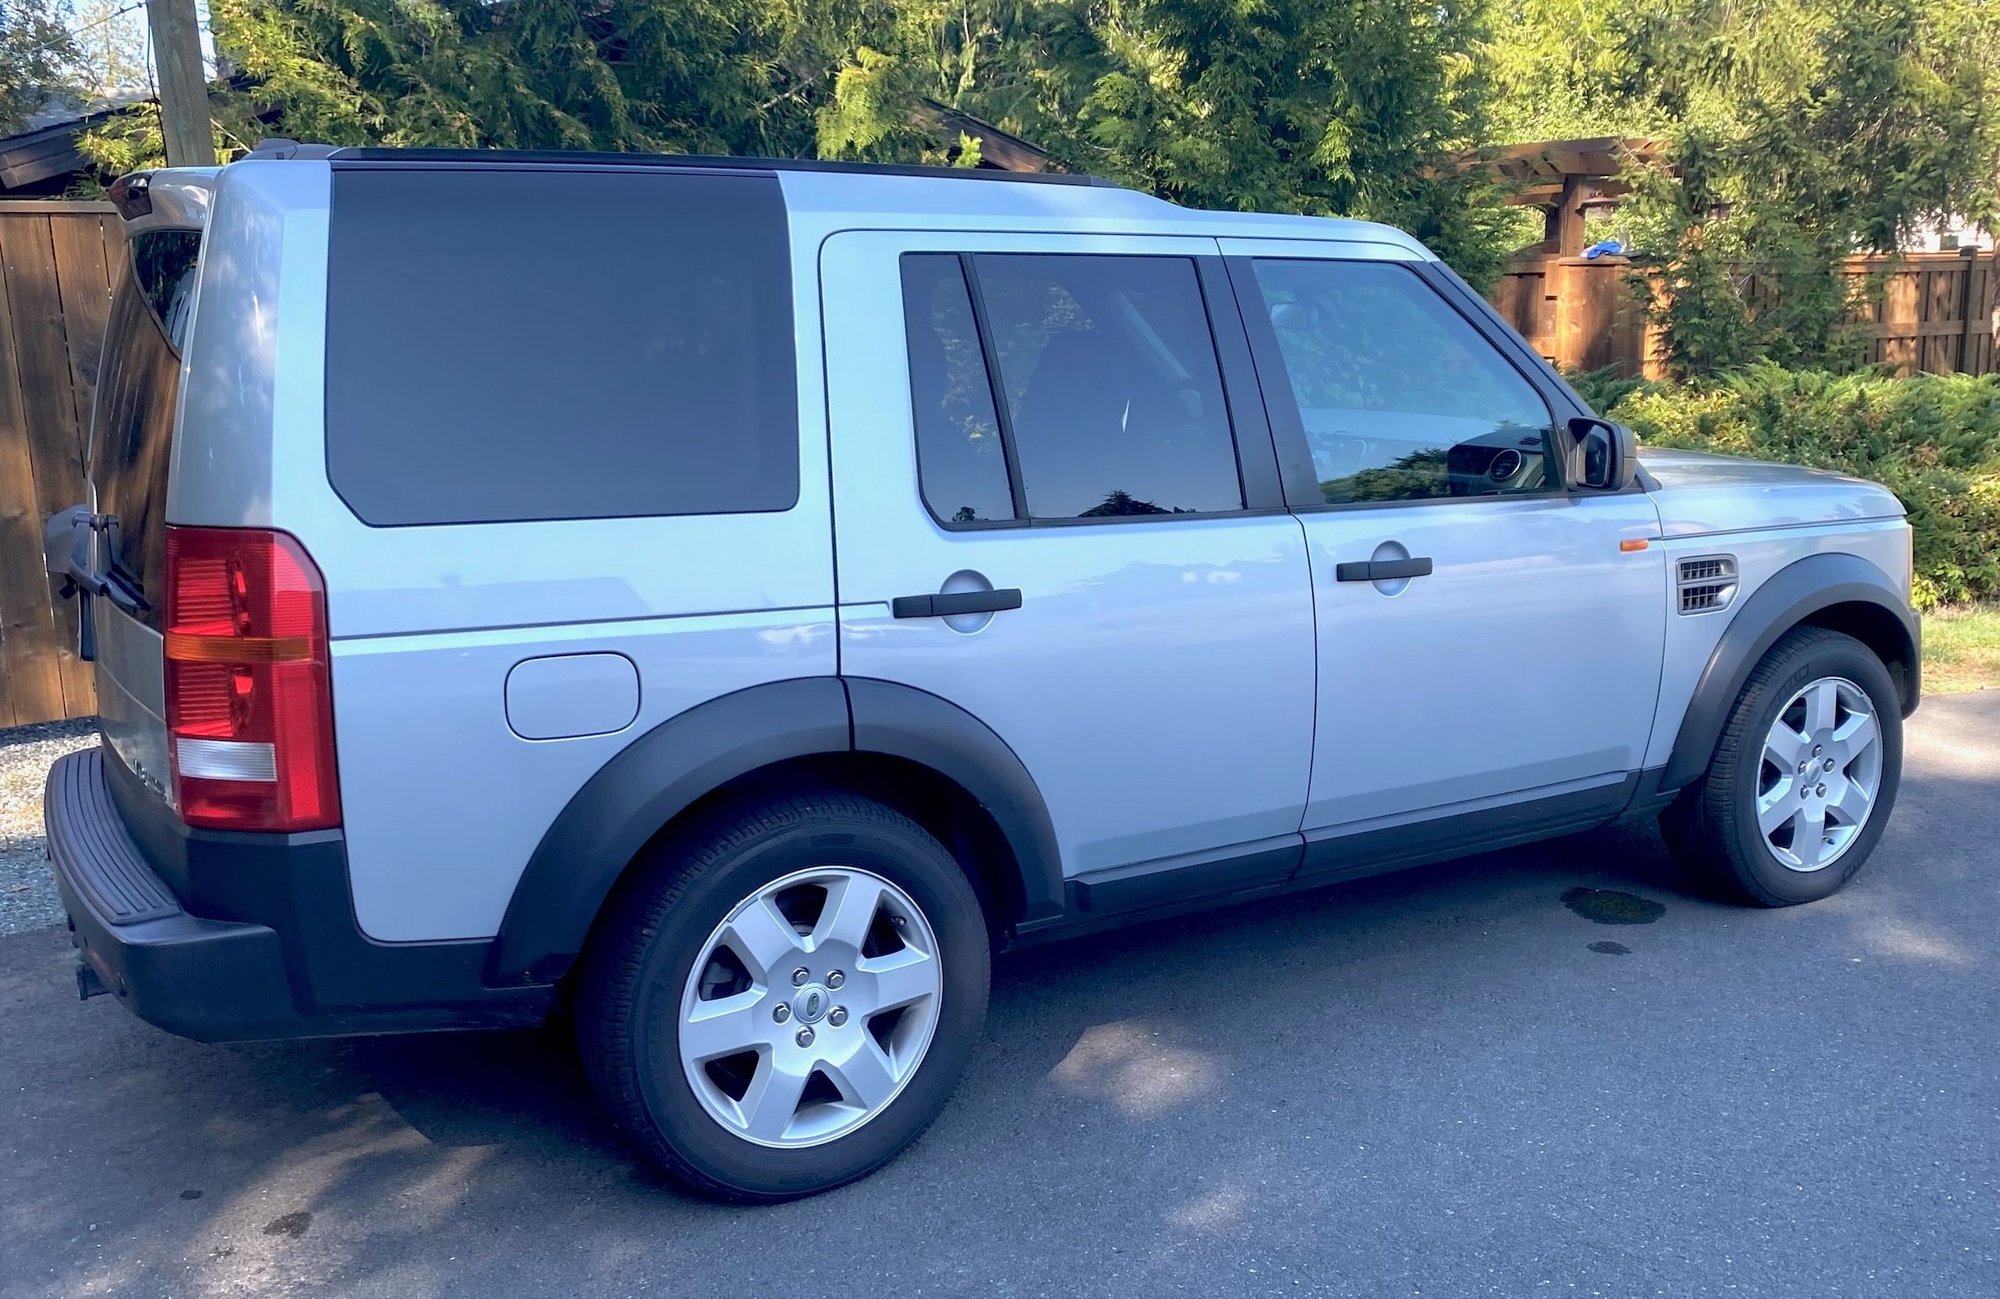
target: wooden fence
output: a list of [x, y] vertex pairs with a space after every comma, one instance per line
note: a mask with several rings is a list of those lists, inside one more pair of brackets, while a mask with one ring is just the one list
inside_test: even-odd
[[0, 726], [91, 715], [96, 709], [89, 668], [76, 659], [75, 601], [56, 600], [42, 558], [42, 523], [50, 513], [84, 501], [83, 450], [112, 281], [110, 271], [124, 255], [122, 228], [109, 204], [0, 200]]
[[[1995, 346], [1996, 309], [2000, 309], [2000, 274], [1994, 253], [1908, 253], [1899, 258], [1860, 255], [1849, 260], [1846, 273], [1855, 278], [1886, 275], [1883, 291], [1866, 315], [1867, 361], [1890, 365], [1896, 374], [1961, 372], [1976, 374], [2000, 372]], [[1541, 354], [1562, 367], [1590, 370], [1612, 367], [1625, 376], [1662, 377], [1658, 340], [1628, 282], [1628, 264], [1623, 258], [1517, 257], [1494, 290], [1494, 305]]]

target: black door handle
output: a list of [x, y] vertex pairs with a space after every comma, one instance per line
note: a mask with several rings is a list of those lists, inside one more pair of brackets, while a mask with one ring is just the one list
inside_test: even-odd
[[1412, 557], [1398, 560], [1347, 562], [1336, 564], [1336, 580], [1342, 582], [1367, 582], [1405, 579], [1430, 575], [1433, 571], [1433, 560], [1428, 557]]
[[892, 615], [898, 619], [948, 616], [1019, 609], [1022, 605], [1022, 593], [1018, 588], [896, 597], [891, 602]]

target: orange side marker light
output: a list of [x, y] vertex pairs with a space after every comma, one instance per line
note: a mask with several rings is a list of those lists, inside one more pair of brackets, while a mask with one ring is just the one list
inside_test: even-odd
[[1650, 542], [1647, 538], [1628, 538], [1620, 541], [1619, 546], [1620, 551], [1629, 553], [1644, 551], [1649, 548]]

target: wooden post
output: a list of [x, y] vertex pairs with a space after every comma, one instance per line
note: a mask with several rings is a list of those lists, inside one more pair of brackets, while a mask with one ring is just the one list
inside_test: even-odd
[[168, 166], [213, 166], [216, 161], [208, 107], [206, 82], [200, 43], [200, 33], [194, 0], [148, 0], [146, 7], [154, 47], [164, 145]]
[[1959, 250], [1965, 264], [1960, 283], [1959, 324], [1960, 329], [1957, 352], [1956, 367], [1958, 373], [1972, 373], [1974, 337], [1972, 315], [1974, 308], [1973, 290], [1978, 250], [1977, 245]]
[[1572, 257], [1582, 253], [1586, 244], [1584, 213], [1582, 205], [1585, 177], [1570, 175], [1565, 178], [1556, 217], [1556, 254], [1560, 257]]

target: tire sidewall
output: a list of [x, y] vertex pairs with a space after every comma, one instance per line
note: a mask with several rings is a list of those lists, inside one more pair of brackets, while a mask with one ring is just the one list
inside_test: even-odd
[[[1742, 733], [1745, 747], [1736, 768], [1735, 788], [1728, 791], [1731, 837], [1749, 887], [1782, 904], [1816, 901], [1837, 892], [1863, 868], [1881, 837], [1893, 808], [1900, 782], [1903, 734], [1900, 701], [1895, 685], [1879, 659], [1861, 643], [1844, 636], [1805, 646], [1742, 705], [1750, 714]], [[1841, 677], [1859, 686], [1869, 697], [1883, 748], [1882, 777], [1873, 808], [1859, 836], [1834, 864], [1808, 873], [1788, 868], [1774, 856], [1759, 827], [1755, 808], [1763, 739], [1781, 711], [1804, 685], [1827, 677]]]
[[[740, 1193], [760, 1198], [784, 1198], [820, 1191], [864, 1175], [889, 1161], [920, 1134], [949, 1098], [976, 1044], [985, 1015], [988, 989], [988, 940], [983, 913], [962, 871], [943, 849], [912, 824], [906, 834], [863, 820], [834, 815], [794, 823], [756, 839], [700, 874], [663, 920], [640, 961], [632, 1007], [631, 1046], [635, 1088], [658, 1138], [700, 1175]], [[774, 1148], [757, 1145], [728, 1131], [707, 1112], [687, 1080], [679, 1053], [680, 1008], [688, 976], [714, 930], [737, 905], [771, 882], [802, 869], [837, 865], [867, 870], [896, 884], [919, 906], [936, 937], [943, 968], [937, 1026], [919, 1069], [888, 1107], [846, 1137], [815, 1147]]]

